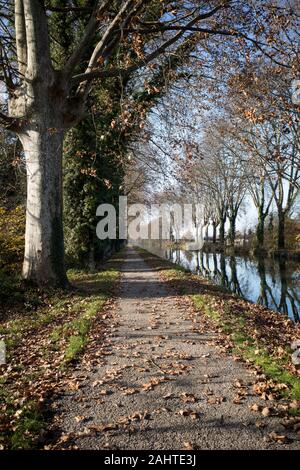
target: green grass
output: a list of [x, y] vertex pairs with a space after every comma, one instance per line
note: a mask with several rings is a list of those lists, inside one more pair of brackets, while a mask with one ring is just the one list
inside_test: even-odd
[[74, 335], [69, 338], [67, 346], [65, 350], [64, 359], [66, 364], [72, 361], [81, 353], [84, 348], [86, 344], [86, 337], [82, 335]]
[[77, 302], [72, 305], [72, 311], [79, 313], [79, 316], [72, 320], [54, 328], [51, 334], [51, 340], [56, 349], [58, 343], [64, 341], [65, 346], [63, 367], [77, 358], [84, 349], [87, 343], [93, 320], [100, 311], [102, 310], [103, 306], [110, 296], [111, 289], [114, 283], [118, 279], [119, 272], [113, 268], [109, 270], [91, 274], [85, 272], [71, 271], [77, 280], [96, 282], [100, 282], [102, 293], [97, 295], [92, 295], [86, 299], [79, 298]]
[[22, 410], [22, 414], [11, 436], [11, 449], [14, 450], [21, 449], [28, 450], [34, 448], [33, 436], [39, 434], [42, 430], [45, 425], [44, 417], [41, 411], [38, 410], [36, 404], [33, 402], [29, 402]]
[[72, 332], [72, 335], [67, 339], [65, 351], [64, 356], [64, 364], [68, 363], [72, 361], [81, 353], [88, 341], [88, 335], [90, 331], [93, 319], [102, 309], [104, 304], [107, 299], [104, 295], [103, 298], [99, 300], [93, 300], [87, 305], [84, 313], [64, 327], [61, 334], [68, 334], [68, 332]]
[[[242, 313], [238, 315], [232, 312], [230, 305], [223, 299], [222, 313], [212, 305], [213, 296], [209, 294], [189, 294], [196, 309], [200, 310], [216, 324], [221, 328], [223, 332], [229, 335], [234, 345], [233, 353], [241, 356], [255, 365], [259, 366], [267, 377], [277, 384], [283, 383], [287, 385], [288, 389], [281, 391], [282, 395], [288, 396], [291, 399], [300, 400], [300, 380], [286, 369], [285, 366], [287, 364], [289, 351], [286, 351], [286, 355], [281, 358], [272, 358], [263, 345], [256, 344], [254, 340], [247, 332], [247, 322]], [[176, 267], [164, 271], [164, 276], [170, 280], [188, 280], [188, 275], [185, 270], [180, 267]], [[183, 285], [178, 285], [179, 293], [188, 293], [188, 288]], [[292, 409], [291, 414], [299, 414], [300, 410]]]
[[281, 359], [277, 358], [272, 358], [268, 352], [263, 347], [259, 347], [249, 335], [245, 332], [246, 320], [242, 317], [238, 317], [231, 314], [230, 308], [225, 302], [225, 308], [222, 316], [217, 310], [212, 307], [209, 300], [209, 296], [205, 295], [193, 295], [192, 297], [195, 307], [203, 312], [216, 323], [220, 326], [225, 333], [229, 334], [235, 346], [233, 352], [240, 355], [254, 364], [260, 367], [265, 375], [277, 383], [285, 383], [288, 387], [288, 396], [292, 399], [300, 400], [300, 380], [283, 368], [287, 361], [286, 356]]
[[[62, 353], [59, 368], [71, 367], [73, 361], [79, 359], [90, 339], [90, 334], [94, 320], [112, 294], [112, 289], [119, 276], [118, 269], [109, 269], [94, 273], [76, 270], [68, 273], [70, 281], [76, 281], [76, 290], [53, 292], [47, 296], [47, 305], [25, 315], [21, 312], [22, 316], [7, 322], [0, 327], [0, 335], [4, 337], [6, 343], [8, 363], [12, 362], [15, 354], [17, 356], [20, 343], [26, 341], [27, 334], [32, 339], [37, 332], [43, 336], [50, 338], [50, 342], [41, 342], [41, 346], [37, 353], [42, 352], [44, 359], [51, 360], [54, 350]], [[45, 419], [38, 402], [32, 397], [24, 402], [22, 406], [15, 404], [11, 397], [10, 380], [0, 378], [0, 399], [5, 405], [5, 418], [10, 425], [0, 434], [0, 444], [10, 449], [30, 449], [36, 447], [36, 438], [45, 425]], [[18, 369], [18, 364], [14, 364], [14, 373], [20, 372], [20, 381], [25, 389], [30, 381], [35, 382], [42, 379], [44, 369], [38, 367], [30, 374], [26, 373], [26, 362]], [[17, 410], [18, 415], [14, 416]]]

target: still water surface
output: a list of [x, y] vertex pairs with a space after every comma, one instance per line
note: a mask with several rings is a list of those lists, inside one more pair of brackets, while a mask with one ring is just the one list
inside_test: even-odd
[[189, 251], [170, 249], [165, 250], [161, 249], [148, 250], [152, 251], [159, 256], [167, 259], [183, 267], [201, 275], [237, 294], [243, 298], [262, 305], [279, 312], [286, 314], [295, 321], [300, 321], [300, 264], [289, 260], [280, 260], [269, 258], [256, 258], [244, 256], [229, 256], [219, 253], [213, 253], [198, 251]]

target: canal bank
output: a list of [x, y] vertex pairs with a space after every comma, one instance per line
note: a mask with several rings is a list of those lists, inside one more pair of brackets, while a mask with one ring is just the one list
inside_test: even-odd
[[263, 400], [272, 401], [274, 395], [278, 394], [287, 397], [286, 412], [293, 414], [300, 414], [300, 371], [291, 358], [297, 355], [292, 348], [296, 341], [300, 339], [300, 324], [294, 322], [285, 315], [280, 315], [276, 312], [245, 300], [229, 292], [221, 286], [214, 285], [210, 280], [188, 271], [183, 268], [144, 250], [139, 248], [140, 253], [150, 266], [158, 271], [161, 278], [179, 294], [188, 297], [195, 310], [195, 319], [204, 316], [220, 335], [220, 340], [226, 352], [244, 361], [262, 377], [262, 382], [260, 392]]
[[205, 250], [197, 251], [189, 251], [177, 248], [159, 248], [154, 244], [147, 244], [144, 248], [151, 252], [176, 264], [192, 272], [208, 279], [214, 283], [247, 300], [264, 306], [277, 312], [286, 315], [294, 321], [300, 321], [300, 266], [298, 262], [281, 258], [274, 258], [266, 256], [255, 256], [244, 253], [228, 253]]

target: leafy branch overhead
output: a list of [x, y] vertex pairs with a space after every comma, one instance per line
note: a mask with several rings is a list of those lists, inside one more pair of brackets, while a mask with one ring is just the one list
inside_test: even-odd
[[[283, 12], [266, 2], [261, 11], [255, 6], [255, 2], [249, 1], [242, 5], [237, 2], [229, 0], [205, 2], [176, 2], [152, 0], [100, 1], [70, 1], [58, 2], [54, 1], [44, 2], [35, 0], [0, 1], [1, 15], [1, 78], [5, 83], [10, 95], [17, 101], [25, 86], [32, 86], [48, 73], [52, 76], [52, 82], [71, 104], [76, 103], [79, 112], [91, 88], [93, 80], [101, 78], [128, 76], [152, 63], [162, 54], [167, 53], [170, 58], [179, 51], [174, 48], [174, 44], [183, 42], [190, 34], [198, 32], [197, 41], [205, 40], [210, 35], [232, 36], [237, 40], [251, 42], [278, 61], [287, 62], [284, 58], [280, 57], [283, 44], [279, 46], [276, 27], [270, 23], [272, 18], [280, 19]], [[47, 24], [54, 14], [67, 15], [68, 22], [75, 28], [78, 21], [84, 19], [86, 25], [82, 33], [78, 34], [71, 54], [62, 66], [57, 69], [52, 56], [53, 43], [60, 40], [52, 36]], [[17, 111], [12, 105], [9, 113], [0, 112], [1, 124], [16, 131], [26, 124], [31, 112], [32, 105], [28, 101], [25, 105], [17, 106]], [[112, 66], [110, 60], [118, 50], [123, 50], [118, 64], [114, 59]], [[251, 12], [259, 14], [255, 21], [249, 21]], [[264, 27], [259, 27], [258, 23], [265, 18]], [[70, 110], [66, 108], [66, 114], [70, 114]]]

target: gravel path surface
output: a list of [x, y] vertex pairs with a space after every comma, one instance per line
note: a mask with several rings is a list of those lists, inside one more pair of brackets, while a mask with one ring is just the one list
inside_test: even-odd
[[[250, 406], [259, 400], [249, 394], [254, 377], [243, 364], [226, 355], [215, 344], [215, 334], [196, 322], [189, 301], [170, 292], [155, 270], [149, 267], [132, 248], [128, 248], [121, 283], [121, 288], [116, 306], [115, 320], [105, 348], [106, 356], [94, 357], [87, 369], [75, 370], [74, 379], [80, 383], [79, 390], [68, 390], [57, 404], [57, 414], [61, 429], [66, 437], [71, 438], [71, 443], [81, 449], [267, 449], [281, 448], [300, 449], [300, 442], [295, 440], [288, 444], [282, 444], [268, 440], [268, 434], [275, 431], [282, 434], [279, 418], [262, 416], [250, 410]], [[235, 404], [237, 392], [246, 397]]]

